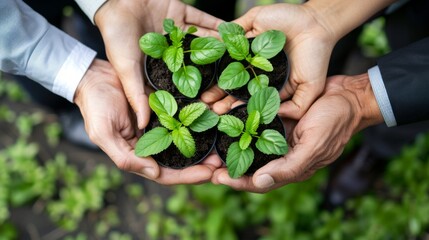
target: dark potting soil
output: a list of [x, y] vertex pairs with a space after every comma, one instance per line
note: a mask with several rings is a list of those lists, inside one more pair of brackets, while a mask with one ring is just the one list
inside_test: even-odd
[[[167, 66], [162, 59], [155, 59], [149, 56], [147, 56], [145, 63], [145, 73], [148, 80], [152, 82], [153, 87], [158, 90], [165, 90], [171, 93], [175, 97], [187, 97], [180, 93], [174, 84], [172, 78], [173, 73], [169, 70]], [[196, 98], [205, 90], [212, 84], [216, 76], [216, 63], [205, 65], [197, 65], [193, 63], [190, 59], [190, 53], [184, 53], [184, 60], [186, 66], [190, 65], [194, 66], [198, 68], [201, 74], [202, 78], [201, 86]], [[191, 41], [197, 36], [188, 34], [183, 41], [183, 44], [185, 51], [190, 49]], [[168, 42], [171, 44], [171, 41], [167, 35]]]
[[[252, 67], [257, 75], [264, 74], [268, 76], [269, 80], [269, 86], [275, 87], [278, 91], [282, 88], [288, 79], [289, 75], [290, 68], [286, 52], [282, 51], [269, 60], [273, 66], [274, 70], [271, 72], [267, 72], [258, 68]], [[227, 93], [241, 100], [247, 101], [250, 97], [247, 87], [247, 85], [240, 88], [231, 90], [226, 90]], [[236, 61], [229, 56], [228, 52], [226, 52], [219, 62], [218, 67], [218, 79], [224, 69], [232, 62]], [[254, 79], [254, 75], [250, 68], [248, 71], [250, 75], [250, 79]], [[246, 67], [250, 65], [246, 60], [240, 62]], [[249, 39], [250, 44], [254, 39]]]
[[[190, 158], [187, 158], [181, 154], [178, 148], [172, 143], [167, 149], [160, 153], [152, 156], [159, 165], [170, 168], [176, 169], [180, 169], [194, 165], [198, 163], [204, 159], [211, 151], [214, 146], [214, 143], [216, 139], [217, 129], [214, 127], [204, 132], [198, 133], [191, 130], [190, 131], [195, 141], [196, 145], [196, 152], [194, 156]], [[155, 114], [152, 114], [150, 121], [145, 131], [152, 129], [161, 125], [158, 119]], [[188, 101], [177, 99], [179, 107], [179, 109], [189, 103]], [[177, 111], [175, 118], [178, 119], [178, 115], [179, 111]]]
[[[263, 166], [272, 160], [280, 158], [281, 156], [273, 154], [267, 155], [261, 152], [256, 148], [255, 144], [257, 139], [253, 138], [250, 146], [254, 152], [254, 161], [245, 174], [250, 175]], [[217, 140], [215, 145], [218, 154], [225, 163], [226, 160], [227, 151], [230, 145], [235, 141], [239, 141], [240, 137], [236, 137], [232, 138], [222, 132], [218, 131], [217, 136]], [[258, 134], [260, 134], [266, 129], [271, 129], [276, 130], [285, 136], [286, 135], [284, 127], [280, 118], [276, 116], [271, 123], [267, 125], [261, 124], [257, 130]], [[235, 116], [239, 118], [244, 122], [245, 122], [248, 116], [246, 108], [246, 105], [241, 105], [231, 110], [228, 114]]]

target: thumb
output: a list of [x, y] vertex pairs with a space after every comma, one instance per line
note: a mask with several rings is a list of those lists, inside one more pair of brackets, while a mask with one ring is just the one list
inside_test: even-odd
[[[318, 84], [310, 82], [311, 83], [303, 83], [299, 85], [293, 94], [292, 99], [286, 101], [281, 104], [278, 114], [282, 117], [287, 118], [298, 120], [304, 115], [313, 103], [322, 92], [323, 90], [323, 84]], [[284, 91], [281, 91], [282, 95], [289, 95], [284, 93]], [[290, 86], [286, 86], [285, 89], [291, 88]]]
[[308, 148], [301, 147], [297, 144], [294, 148], [289, 151], [286, 155], [281, 158], [272, 161], [263, 167], [256, 171], [252, 179], [253, 183], [256, 188], [264, 189], [272, 187], [278, 185], [284, 185], [290, 183], [301, 181], [308, 178], [312, 173], [310, 170], [312, 159], [311, 151], [308, 151]]
[[126, 96], [128, 101], [131, 106], [137, 117], [137, 123], [139, 129], [143, 129], [148, 124], [150, 116], [150, 110], [148, 100], [148, 96], [145, 91], [144, 82], [142, 76], [142, 70], [139, 62], [129, 65], [125, 64], [120, 66], [115, 66], [116, 71], [117, 71]]
[[250, 9], [250, 10], [240, 17], [234, 20], [233, 22], [236, 23], [240, 25], [244, 28], [247, 37], [254, 37], [258, 34], [255, 31], [253, 24], [258, 12], [259, 12], [258, 7], [257, 7]]

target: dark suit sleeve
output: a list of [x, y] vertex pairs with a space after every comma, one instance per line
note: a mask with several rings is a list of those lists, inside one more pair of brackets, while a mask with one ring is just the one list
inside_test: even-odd
[[397, 124], [401, 125], [425, 120], [429, 120], [429, 38], [426, 38], [406, 47], [393, 52], [379, 59], [378, 64], [387, 92], [396, 120]]

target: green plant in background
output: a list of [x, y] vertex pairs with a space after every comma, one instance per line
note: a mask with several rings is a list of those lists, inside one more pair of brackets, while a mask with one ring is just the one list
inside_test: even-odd
[[[58, 140], [61, 129], [57, 122], [52, 122], [46, 125], [46, 119], [42, 112], [37, 111], [29, 113], [25, 112], [18, 113], [8, 105], [8, 101], [16, 103], [23, 100], [20, 96], [24, 96], [21, 88], [15, 83], [0, 79], [0, 100], [5, 102], [0, 105], [0, 120], [4, 126], [11, 126], [18, 136], [15, 142], [0, 147], [0, 239], [17, 239], [21, 237], [10, 220], [11, 209], [34, 204], [46, 211], [51, 218], [52, 222], [57, 224], [61, 229], [69, 231], [75, 230], [89, 212], [99, 211], [101, 215], [105, 209], [104, 201], [107, 192], [117, 187], [122, 181], [120, 171], [114, 168], [110, 169], [103, 165], [95, 166], [92, 172], [78, 171], [75, 166], [68, 163], [64, 154], [57, 153], [53, 159], [40, 159], [41, 153], [39, 144], [30, 141], [36, 127], [45, 126], [45, 135], [49, 142], [55, 144]], [[114, 216], [112, 212], [100, 222], [110, 229], [118, 223], [113, 220]], [[100, 238], [114, 234], [110, 230], [106, 232], [100, 231]], [[83, 234], [78, 234], [76, 239], [82, 238]], [[119, 233], [109, 239], [114, 239]], [[1, 145], [9, 141], [2, 141]], [[124, 240], [126, 235], [121, 235]]]
[[368, 57], [379, 57], [388, 53], [390, 50], [386, 34], [384, 31], [385, 19], [384, 17], [380, 17], [368, 23], [363, 26], [363, 30], [359, 37], [358, 42], [364, 55]]
[[371, 192], [361, 197], [353, 199], [343, 208], [337, 208], [332, 211], [327, 211], [320, 208], [323, 200], [322, 188], [326, 185], [328, 171], [320, 170], [310, 179], [300, 183], [291, 184], [265, 194], [256, 194], [236, 191], [226, 186], [208, 184], [199, 186], [179, 186], [175, 188], [176, 193], [167, 200], [165, 208], [168, 212], [164, 215], [161, 210], [156, 212], [151, 227], [154, 233], [153, 239], [166, 239], [170, 238], [185, 239], [260, 239], [264, 240], [307, 239], [317, 240], [334, 239], [426, 239], [429, 226], [429, 200], [427, 174], [429, 170], [429, 132], [418, 138], [415, 144], [404, 149], [400, 155], [391, 161], [384, 175], [381, 191]]
[[258, 150], [265, 154], [271, 154], [282, 155], [287, 152], [288, 148], [285, 138], [282, 134], [275, 130], [267, 129], [260, 133], [256, 132], [261, 123], [266, 125], [272, 122], [277, 115], [278, 110], [280, 106], [280, 98], [277, 90], [272, 87], [267, 87], [255, 93], [249, 100], [247, 107], [248, 116], [245, 124], [235, 116], [226, 114], [221, 116], [218, 125], [218, 130], [223, 132], [232, 137], [240, 137], [239, 141], [233, 142], [229, 147], [227, 153], [226, 162], [229, 175], [234, 178], [242, 176], [248, 169], [253, 162], [254, 154], [251, 144], [252, 140], [257, 139], [255, 145]]
[[166, 91], [160, 90], [149, 95], [149, 103], [150, 107], [156, 114], [162, 126], [154, 128], [144, 134], [139, 140], [136, 145], [135, 150], [136, 155], [145, 157], [159, 153], [166, 149], [173, 143], [185, 157], [190, 158], [195, 154], [196, 150], [195, 141], [190, 131], [191, 130], [195, 132], [203, 132], [215, 126], [219, 119], [218, 115], [208, 109], [207, 105], [201, 102], [191, 103], [181, 109], [177, 119], [173, 118], [178, 110], [178, 106], [174, 97]]
[[[282, 51], [286, 41], [286, 37], [281, 31], [275, 30], [270, 30], [258, 35], [250, 45], [248, 40], [245, 36], [245, 31], [240, 25], [230, 22], [226, 22], [219, 25], [218, 30], [222, 39], [231, 58], [238, 60], [229, 64], [222, 72], [218, 81], [218, 86], [225, 90], [230, 90], [239, 88], [249, 83], [247, 87], [250, 94], [252, 95], [262, 88], [268, 87], [269, 79], [267, 75], [263, 74], [257, 75], [254, 69], [255, 67], [267, 72], [273, 71], [273, 67], [269, 60]], [[250, 69], [253, 74], [253, 79], [250, 79], [250, 75], [247, 70]], [[242, 61], [247, 62], [248, 66], [243, 65]]]
[[151, 32], [144, 35], [140, 38], [139, 43], [141, 50], [146, 54], [157, 59], [161, 58], [166, 64], [168, 68], [173, 74], [173, 82], [179, 91], [184, 95], [188, 97], [193, 98], [197, 95], [201, 85], [202, 77], [200, 71], [194, 66], [186, 66], [184, 60], [184, 54], [189, 53], [192, 62], [198, 65], [203, 65], [212, 63], [219, 59], [224, 54], [225, 50], [224, 44], [214, 37], [198, 37], [192, 40], [189, 50], [183, 48], [183, 40], [187, 34], [191, 34], [196, 32], [197, 28], [193, 26], [189, 28], [186, 32], [174, 25], [174, 21], [171, 19], [165, 19], [163, 24], [165, 32], [167, 32], [172, 44], [170, 45], [165, 36], [159, 33]]

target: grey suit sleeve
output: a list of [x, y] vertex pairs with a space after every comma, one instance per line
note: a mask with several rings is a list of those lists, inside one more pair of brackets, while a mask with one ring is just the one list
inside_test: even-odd
[[89, 67], [94, 58], [96, 53], [63, 32], [51, 25], [40, 15], [34, 11], [22, 1], [18, 0], [0, 0], [0, 70], [15, 74], [24, 75], [38, 82], [46, 88], [55, 93], [73, 102], [74, 93], [78, 84]]

